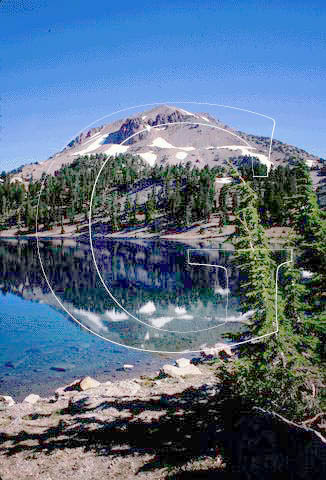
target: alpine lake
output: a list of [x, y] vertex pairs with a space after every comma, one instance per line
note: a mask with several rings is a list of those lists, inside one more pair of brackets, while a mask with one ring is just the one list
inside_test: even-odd
[[[247, 339], [250, 312], [242, 313], [240, 306], [240, 286], [246, 277], [235, 262], [233, 245], [225, 243], [194, 241], [190, 244], [162, 240], [93, 238], [92, 246], [89, 241], [80, 242], [73, 239], [25, 238], [0, 238], [0, 394], [13, 396], [19, 402], [28, 394], [52, 395], [55, 389], [85, 375], [90, 375], [101, 381], [135, 377], [145, 373], [154, 373], [165, 363], [170, 363], [180, 357], [192, 358], [198, 356], [201, 350], [213, 347], [217, 342], [229, 343], [224, 334], [239, 332]], [[278, 265], [288, 259], [288, 252], [279, 248], [273, 252]], [[128, 370], [123, 367], [129, 363], [135, 368]]]

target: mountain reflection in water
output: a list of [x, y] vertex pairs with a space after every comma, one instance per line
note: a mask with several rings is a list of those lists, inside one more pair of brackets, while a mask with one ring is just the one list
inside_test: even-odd
[[[191, 251], [191, 262], [200, 259], [200, 263], [210, 263], [224, 268], [189, 265], [187, 257], [188, 245], [163, 241], [119, 240], [95, 241], [94, 246], [94, 256], [105, 285], [111, 294], [123, 308], [119, 307], [106, 290], [95, 268], [90, 246], [69, 240], [43, 240], [39, 241], [40, 255], [45, 273], [55, 294], [67, 311], [83, 326], [107, 339], [122, 345], [152, 351], [170, 352], [193, 351], [223, 341], [223, 332], [246, 331], [246, 324], [250, 318], [250, 311], [242, 315], [239, 306], [239, 270], [234, 263], [232, 252], [219, 244], [210, 251]], [[11, 292], [25, 299], [45, 303], [60, 311], [64, 311], [50, 290], [40, 267], [36, 239], [2, 239], [0, 243], [0, 266], [1, 278], [0, 289], [4, 292]], [[78, 328], [78, 323], [67, 316]]]

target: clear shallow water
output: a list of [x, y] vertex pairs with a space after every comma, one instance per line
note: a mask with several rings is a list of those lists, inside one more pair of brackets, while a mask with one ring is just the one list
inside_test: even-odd
[[[64, 310], [50, 290], [40, 267], [35, 240], [0, 239], [0, 393], [13, 395], [18, 401], [29, 393], [52, 394], [55, 388], [83, 375], [91, 375], [103, 380], [136, 376], [145, 372], [154, 372], [167, 360], [181, 355], [159, 355], [150, 352], [176, 352], [200, 350], [204, 345], [211, 346], [220, 341], [225, 341], [223, 333], [245, 330], [239, 307], [238, 287], [240, 279], [238, 269], [232, 262], [232, 252], [206, 251], [192, 251], [189, 258], [192, 263], [212, 263], [225, 268], [195, 266], [188, 263], [187, 252], [190, 247], [182, 244], [136, 240], [99, 241], [95, 243], [94, 254], [104, 285], [97, 274], [89, 244], [77, 244], [73, 241], [47, 240], [40, 241], [40, 257], [49, 282], [58, 299], [75, 320]], [[125, 372], [120, 369], [126, 363], [136, 365], [133, 371]], [[105, 286], [118, 301], [127, 313], [111, 298]], [[213, 248], [227, 248], [220, 245]]]

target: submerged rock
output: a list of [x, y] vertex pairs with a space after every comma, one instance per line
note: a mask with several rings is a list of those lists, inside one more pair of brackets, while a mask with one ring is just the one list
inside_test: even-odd
[[51, 366], [50, 369], [56, 371], [63, 372], [67, 370], [67, 368], [65, 366], [61, 365], [54, 365], [56, 366]]
[[8, 361], [5, 363], [5, 367], [12, 368], [16, 368], [23, 363], [26, 359], [26, 357], [24, 357], [14, 361]]

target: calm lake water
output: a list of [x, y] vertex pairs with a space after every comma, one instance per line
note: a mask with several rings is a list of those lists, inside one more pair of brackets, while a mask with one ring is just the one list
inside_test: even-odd
[[[100, 380], [108, 380], [133, 377], [145, 372], [154, 373], [163, 364], [181, 356], [172, 352], [195, 352], [225, 340], [222, 335], [227, 332], [246, 331], [246, 315], [241, 314], [239, 303], [239, 285], [242, 280], [231, 250], [225, 245], [211, 244], [212, 250], [205, 250], [200, 244], [192, 246], [164, 241], [126, 240], [94, 241], [94, 255], [99, 274], [95, 266], [90, 245], [77, 243], [72, 240], [42, 240], [38, 245], [44, 273], [41, 267], [35, 239], [0, 239], [0, 393], [12, 395], [18, 401], [31, 392], [47, 395], [52, 394], [56, 388], [83, 375], [90, 375]], [[125, 372], [122, 368], [125, 363], [135, 365], [134, 370]], [[182, 356], [195, 357], [196, 353], [183, 354]]]

